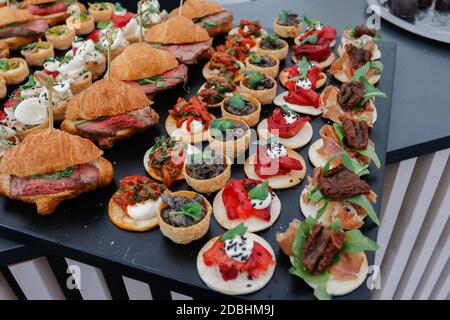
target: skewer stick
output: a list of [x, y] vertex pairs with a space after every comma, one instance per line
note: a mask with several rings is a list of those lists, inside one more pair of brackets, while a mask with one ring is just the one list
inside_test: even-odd
[[143, 22], [142, 15], [143, 17], [142, 6], [142, 1], [139, 1], [138, 6], [139, 25], [139, 43], [142, 44], [143, 42]]
[[180, 0], [179, 12], [178, 15], [181, 16], [183, 3], [183, 0]]
[[54, 127], [53, 105], [53, 80], [49, 79], [47, 79], [46, 84], [46, 86], [48, 94], [48, 122], [49, 128], [51, 131]]
[[109, 28], [106, 32], [107, 44], [107, 80], [111, 80], [110, 70], [111, 60], [111, 48], [113, 40], [112, 39], [112, 32]]

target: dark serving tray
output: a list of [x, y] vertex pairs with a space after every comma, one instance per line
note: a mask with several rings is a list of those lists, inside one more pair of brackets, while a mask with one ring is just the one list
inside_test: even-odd
[[424, 37], [435, 40], [447, 43], [450, 43], [450, 12], [441, 12], [434, 9], [434, 3], [426, 9], [419, 10], [414, 20], [408, 20], [400, 18], [392, 14], [389, 7], [388, 0], [367, 0], [367, 4], [378, 6], [380, 9], [380, 14], [382, 18], [406, 30]]
[[[146, 175], [142, 159], [145, 152], [153, 143], [155, 137], [166, 134], [164, 124], [168, 111], [175, 103], [179, 96], [191, 97], [204, 82], [201, 65], [189, 67], [189, 80], [190, 92], [186, 93], [180, 88], [158, 95], [153, 106], [161, 117], [160, 124], [147, 132], [116, 144], [112, 150], [106, 150], [104, 156], [113, 163], [115, 174], [114, 182], [105, 188], [84, 194], [73, 200], [63, 202], [52, 215], [39, 217], [34, 206], [0, 197], [0, 233], [30, 245], [45, 248], [54, 254], [79, 260], [116, 273], [122, 274], [165, 287], [190, 296], [208, 298], [225, 297], [207, 288], [198, 276], [196, 266], [196, 256], [201, 247], [211, 238], [224, 232], [212, 217], [208, 233], [203, 238], [188, 245], [178, 245], [165, 238], [158, 229], [138, 233], [121, 230], [111, 223], [107, 214], [107, 207], [111, 196], [117, 189], [119, 180], [128, 175]], [[275, 232], [284, 231], [293, 218], [303, 219], [299, 206], [299, 196], [306, 183], [306, 178], [301, 184], [291, 189], [276, 191], [282, 203], [282, 212], [277, 222], [269, 229], [258, 233], [271, 244], [275, 252], [278, 265], [272, 279], [266, 287], [255, 293], [240, 297], [248, 299], [313, 299], [313, 290], [302, 280], [289, 274], [290, 263], [288, 257], [282, 254], [275, 240]], [[368, 181], [379, 197], [374, 209], [379, 213], [380, 207], [387, 144], [396, 52], [396, 44], [381, 41], [380, 46], [385, 69], [378, 87], [390, 98], [377, 100], [378, 119], [371, 133], [371, 138], [376, 144], [376, 150], [383, 166], [379, 171], [372, 165]], [[364, 285], [343, 299], [369, 299], [371, 291]], [[366, 219], [366, 224], [362, 229], [365, 235], [376, 241], [377, 227]], [[311, 120], [314, 131], [313, 142], [319, 138], [319, 129], [326, 123], [320, 116]], [[309, 145], [298, 150], [307, 163], [307, 175], [311, 175], [313, 168], [308, 159], [307, 153]], [[232, 168], [232, 178], [244, 178], [243, 165], [234, 164]], [[265, 119], [273, 110], [273, 106], [264, 106], [260, 118]], [[183, 180], [170, 188], [174, 191], [189, 188]], [[368, 253], [369, 264], [374, 263], [374, 253]], [[211, 112], [220, 117], [220, 108], [212, 108]], [[280, 68], [292, 64], [289, 56]], [[208, 197], [212, 204], [214, 194]], [[279, 84], [278, 93], [284, 90]], [[337, 82], [329, 79], [327, 84]]]

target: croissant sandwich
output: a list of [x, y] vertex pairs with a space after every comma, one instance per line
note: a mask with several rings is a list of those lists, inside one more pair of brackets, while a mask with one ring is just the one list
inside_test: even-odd
[[166, 21], [150, 28], [146, 36], [146, 41], [153, 44], [159, 45], [161, 49], [171, 51], [181, 63], [190, 64], [195, 64], [198, 62], [209, 58], [213, 49], [211, 48], [212, 40], [206, 30], [199, 26], [194, 24], [192, 20], [183, 16], [175, 16], [170, 18]]
[[58, 205], [64, 200], [74, 198], [83, 193], [108, 185], [114, 177], [113, 168], [110, 162], [102, 157], [103, 152], [90, 141], [81, 137], [72, 135], [57, 129], [44, 129], [29, 135], [20, 144], [7, 150], [0, 162], [0, 194], [4, 195], [11, 199], [20, 200], [27, 203], [36, 204], [38, 213], [43, 215], [53, 213]]
[[13, 9], [9, 7], [2, 7], [0, 10], [0, 40], [8, 45], [10, 50], [17, 50], [39, 38], [47, 31], [48, 25], [46, 21], [38, 16], [36, 16], [27, 10], [23, 9]]
[[[230, 11], [223, 8], [217, 3], [206, 0], [186, 0], [181, 8], [181, 15], [190, 19], [199, 26], [207, 30], [208, 34], [213, 37], [227, 32], [233, 28], [233, 13]], [[180, 8], [176, 8], [168, 15], [171, 17], [179, 15]]]
[[159, 116], [150, 106], [152, 103], [141, 89], [134, 88], [119, 80], [113, 78], [112, 80], [103, 79], [96, 82], [84, 91], [74, 96], [68, 103], [65, 118], [61, 125], [61, 129], [67, 132], [85, 137], [93, 141], [98, 143], [101, 148], [107, 149], [111, 148], [116, 141], [125, 139], [137, 133], [142, 132], [157, 124], [159, 120]]
[[142, 44], [136, 43], [130, 45], [116, 58], [111, 62], [111, 76], [124, 81], [128, 84], [136, 88], [143, 90], [146, 94], [151, 95], [170, 89], [187, 81], [188, 70], [187, 66], [183, 64], [179, 64], [175, 56], [169, 51], [157, 49], [148, 44]]
[[20, 9], [25, 9], [29, 11], [33, 14], [41, 17], [46, 20], [49, 25], [51, 26], [59, 24], [64, 24], [65, 20], [69, 17], [71, 11], [79, 10], [82, 11], [86, 11], [86, 8], [75, 0], [23, 0], [19, 5]]

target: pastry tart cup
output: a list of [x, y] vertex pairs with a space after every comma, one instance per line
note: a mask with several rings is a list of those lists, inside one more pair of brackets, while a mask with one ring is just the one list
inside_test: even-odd
[[253, 127], [258, 124], [260, 118], [261, 108], [261, 103], [255, 98], [247, 94], [240, 94], [249, 100], [249, 101], [256, 106], [256, 110], [252, 113], [247, 115], [235, 115], [231, 113], [228, 112], [225, 108], [225, 104], [229, 99], [229, 97], [223, 100], [220, 106], [221, 108], [222, 117], [227, 118], [229, 118], [233, 120], [241, 120], [245, 122], [249, 127]]
[[83, 91], [89, 87], [92, 83], [92, 75], [90, 72], [86, 72], [80, 80], [76, 82], [71, 83], [71, 90], [74, 95]]
[[29, 75], [29, 69], [27, 63], [24, 59], [20, 58], [11, 58], [9, 59], [8, 60], [9, 64], [18, 64], [18, 68], [11, 69], [5, 72], [0, 71], [0, 76], [2, 76], [5, 81], [6, 85], [13, 85], [22, 83]]
[[[191, 226], [187, 227], [175, 227], [165, 222], [162, 216], [162, 212], [164, 208], [168, 207], [168, 205], [164, 203], [161, 204], [160, 209], [157, 215], [158, 221], [159, 226], [161, 231], [164, 236], [170, 239], [174, 242], [178, 244], [187, 244], [191, 242], [199, 239], [203, 237], [207, 232], [209, 228], [212, 211], [212, 207], [206, 198], [200, 195], [203, 199], [203, 203], [206, 211], [206, 213], [202, 220]], [[182, 190], [184, 191], [173, 192], [171, 195], [176, 196], [180, 196], [184, 197], [188, 199], [193, 199], [196, 194], [195, 192]]]
[[271, 60], [274, 64], [273, 66], [269, 67], [262, 67], [255, 65], [250, 62], [251, 58], [252, 57], [247, 57], [245, 61], [245, 65], [247, 70], [260, 72], [266, 75], [267, 76], [274, 78], [278, 75], [279, 70], [280, 60], [276, 57], [272, 55], [268, 54], [267, 55]]
[[256, 44], [255, 49], [257, 53], [271, 55], [275, 57], [281, 61], [285, 59], [287, 56], [289, 52], [289, 47], [288, 43], [284, 40], [280, 39], [280, 41], [282, 41], [284, 46], [282, 48], [273, 50], [268, 49], [264, 49], [260, 47], [261, 39], [259, 39]]
[[9, 44], [5, 42], [0, 40], [0, 58], [9, 58], [10, 56], [10, 50], [8, 45]]
[[68, 28], [75, 30], [76, 35], [78, 36], [87, 35], [91, 33], [95, 30], [95, 21], [93, 17], [92, 16], [88, 16], [88, 20], [86, 21], [77, 21], [75, 17], [71, 16], [66, 20], [66, 24]]
[[276, 18], [273, 23], [273, 28], [275, 33], [282, 38], [295, 38], [299, 33], [302, 28], [302, 23], [301, 21], [298, 25], [290, 26], [286, 26], [278, 24], [278, 18]]
[[[342, 56], [331, 65], [330, 70], [331, 73], [335, 79], [343, 83], [351, 82], [353, 76], [356, 71], [350, 64], [350, 59], [346, 52]], [[377, 73], [377, 69], [371, 68], [368, 71], [365, 76], [370, 84], [375, 85], [381, 79], [381, 74]]]
[[[285, 146], [289, 148], [294, 149], [300, 148], [308, 144], [311, 140], [313, 133], [313, 129], [310, 123], [306, 122], [298, 133], [293, 136], [289, 138], [284, 138], [278, 137], [278, 141]], [[259, 140], [267, 140], [269, 137], [277, 135], [271, 133], [268, 128], [268, 122], [266, 118], [259, 123], [257, 129]]]
[[228, 141], [222, 141], [218, 139], [215, 139], [213, 135], [209, 131], [208, 139], [209, 137], [209, 145], [211, 149], [219, 153], [224, 154], [231, 158], [237, 158], [241, 155], [245, 153], [245, 151], [249, 148], [251, 135], [251, 131], [249, 127], [246, 122], [240, 119], [229, 119], [235, 122], [245, 125], [247, 129], [245, 135], [240, 138], [236, 140]]
[[[304, 160], [301, 155], [291, 149], [287, 148], [286, 147], [289, 157], [296, 159], [300, 161], [302, 165], [302, 170], [291, 170], [288, 174], [284, 175], [274, 176], [263, 179], [269, 181], [269, 186], [273, 189], [285, 189], [293, 187], [301, 183], [306, 175], [306, 165]], [[254, 168], [255, 160], [256, 156], [253, 153], [246, 161], [244, 165], [244, 170], [247, 177], [253, 179], [261, 180], [262, 178], [257, 175]]]
[[29, 65], [32, 66], [42, 67], [46, 59], [50, 57], [54, 57], [54, 47], [52, 43], [48, 42], [49, 47], [47, 48], [38, 48], [36, 52], [30, 52], [25, 50], [21, 50], [21, 54], [22, 54]]
[[6, 97], [7, 93], [6, 81], [4, 79], [0, 74], [0, 99], [2, 99]]
[[[215, 77], [220, 74], [214, 70], [210, 69], [210, 62], [208, 61], [204, 66], [202, 70], [203, 77], [207, 80], [209, 80], [214, 77]], [[237, 83], [238, 82], [244, 77], [244, 75], [242, 71], [245, 70], [245, 67], [243, 63], [239, 61], [237, 61], [240, 67], [240, 71], [237, 72], [233, 80], [233, 81]]]
[[52, 44], [53, 44], [54, 48], [58, 50], [66, 50], [71, 48], [72, 47], [72, 43], [75, 37], [75, 32], [74, 30], [69, 28], [65, 25], [59, 25], [61, 26], [56, 26], [52, 28], [59, 29], [64, 29], [66, 33], [59, 35], [52, 34], [47, 31], [45, 34], [46, 40]]
[[[207, 242], [199, 252], [197, 256], [197, 269], [200, 277], [205, 284], [211, 289], [226, 295], [240, 295], [253, 293], [261, 289], [269, 283], [273, 275], [276, 265], [277, 264], [271, 264], [265, 272], [260, 274], [257, 279], [249, 280], [246, 272], [239, 273], [236, 279], [226, 281], [222, 279], [219, 269], [217, 265], [208, 266], [204, 263], [203, 254], [212, 247], [219, 237], [214, 237]], [[275, 261], [276, 258], [272, 248], [268, 242], [261, 237], [248, 231], [245, 236], [262, 245], [271, 255]]]
[[[175, 140], [191, 144], [195, 144], [199, 143], [203, 141], [208, 141], [209, 135], [209, 130], [203, 130], [202, 132], [186, 134], [187, 133], [177, 134], [176, 130], [178, 129], [176, 125], [176, 121], [174, 117], [170, 115], [169, 115], [166, 120], [165, 125], [166, 130], [169, 136], [173, 138]], [[212, 119], [216, 119], [215, 118], [212, 114]]]
[[231, 174], [231, 170], [232, 162], [228, 156], [224, 156], [224, 160], [226, 164], [226, 168], [222, 173], [215, 177], [210, 179], [197, 179], [192, 177], [188, 174], [186, 169], [186, 165], [183, 166], [182, 174], [188, 185], [197, 192], [206, 194], [210, 194], [219, 190], [223, 188], [230, 178]]
[[281, 202], [274, 192], [270, 209], [270, 220], [268, 221], [263, 220], [257, 217], [252, 216], [245, 220], [241, 219], [236, 219], [230, 220], [227, 215], [226, 209], [222, 197], [223, 189], [216, 194], [214, 199], [213, 206], [213, 213], [216, 220], [219, 225], [228, 230], [234, 228], [242, 222], [247, 228], [247, 232], [258, 232], [266, 229], [270, 227], [275, 223], [279, 216], [281, 212]]
[[[279, 75], [279, 80], [282, 86], [286, 87], [286, 84], [289, 80], [289, 73], [286, 71], [282, 70]], [[319, 74], [323, 77], [317, 81], [316, 84], [316, 89], [318, 89], [325, 85], [327, 79], [327, 75], [323, 72], [322, 72]]]
[[[334, 53], [332, 51], [331, 53], [327, 59], [321, 62], [310, 60], [310, 63], [314, 66], [316, 66], [322, 69], [322, 70], [327, 68], [331, 66], [336, 59], [336, 57]], [[292, 54], [291, 59], [292, 57], [292, 60], [296, 65], [299, 61], [299, 59]]]
[[103, 10], [99, 10], [95, 8], [92, 7], [92, 6], [88, 8], [88, 13], [94, 18], [95, 22], [110, 20], [111, 19], [114, 12], [115, 7], [114, 4], [108, 2], [104, 2], [107, 8]]
[[106, 69], [106, 59], [102, 57], [101, 61], [97, 62], [86, 62], [85, 65], [86, 69], [88, 69], [89, 70], [91, 74], [93, 79], [96, 80], [98, 79], [105, 73]]
[[273, 78], [269, 77], [272, 81], [274, 85], [273, 86], [273, 87], [269, 89], [259, 90], [254, 90], [248, 87], [248, 77], [244, 77], [240, 82], [240, 89], [241, 93], [247, 94], [257, 99], [261, 104], [262, 105], [271, 104], [273, 101], [276, 95], [277, 89], [277, 84], [275, 80]]

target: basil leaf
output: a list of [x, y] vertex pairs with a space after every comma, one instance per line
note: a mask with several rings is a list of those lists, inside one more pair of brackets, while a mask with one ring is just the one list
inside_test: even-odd
[[248, 87], [252, 89], [255, 89], [260, 83], [264, 78], [264, 76], [261, 72], [255, 71], [245, 70], [242, 72], [246, 75], [248, 75]]
[[244, 109], [246, 106], [246, 101], [241, 95], [237, 94], [233, 94], [229, 99], [229, 105], [235, 109], [240, 110]]
[[299, 43], [302, 45], [308, 43], [312, 44], [316, 44], [318, 39], [317, 35], [315, 34], [313, 34], [309, 36], [304, 39]]
[[287, 19], [289, 15], [292, 11], [293, 10], [282, 10], [280, 14], [279, 13], [278, 18], [279, 22], [280, 22], [284, 23]]
[[199, 220], [201, 213], [202, 209], [202, 205], [199, 202], [195, 201], [191, 201], [184, 204], [179, 211], [171, 211], [169, 214], [173, 216], [176, 215], [184, 215], [192, 219], [194, 222]]
[[363, 235], [360, 230], [350, 230], [345, 232], [345, 241], [343, 246], [340, 252], [358, 252], [371, 251], [375, 251], [379, 249], [379, 245], [375, 242], [368, 238]]
[[377, 225], [381, 224], [376, 213], [368, 199], [363, 195], [361, 195], [363, 194], [351, 197], [342, 199], [344, 201], [352, 203], [357, 205], [361, 207], [366, 211], [368, 216], [376, 225]]
[[252, 52], [251, 51], [250, 56], [252, 61], [256, 63], [260, 63], [262, 59], [262, 57], [261, 56], [256, 54]]
[[355, 151], [364, 156], [367, 157], [372, 160], [377, 168], [380, 169], [381, 165], [381, 163], [373, 147], [374, 146], [368, 145], [366, 149], [360, 150], [355, 150]]
[[113, 21], [109, 20], [102, 20], [104, 21], [99, 21], [97, 24], [97, 29], [102, 30], [108, 27], [108, 25]]
[[220, 236], [219, 241], [224, 242], [227, 240], [234, 239], [236, 236], [241, 235], [241, 236], [245, 234], [247, 231], [247, 227], [241, 222], [240, 224], [233, 228], [229, 230]]
[[222, 132], [226, 132], [226, 131], [234, 128], [234, 123], [232, 120], [228, 119], [216, 119], [212, 121], [211, 125], [211, 129], [215, 129], [220, 131]]
[[312, 28], [316, 25], [322, 23], [319, 20], [315, 19], [310, 19], [305, 15], [304, 14], [303, 19], [308, 26], [308, 28]]
[[304, 55], [301, 60], [298, 62], [297, 66], [299, 70], [300, 75], [303, 79], [307, 77], [309, 69], [311, 68], [311, 64], [310, 63]]
[[268, 197], [269, 191], [269, 183], [267, 180], [257, 185], [252, 189], [248, 192], [248, 196], [250, 199], [259, 200], [264, 200]]
[[210, 28], [212, 28], [218, 25], [218, 23], [213, 21], [203, 21], [203, 27], [207, 29]]

